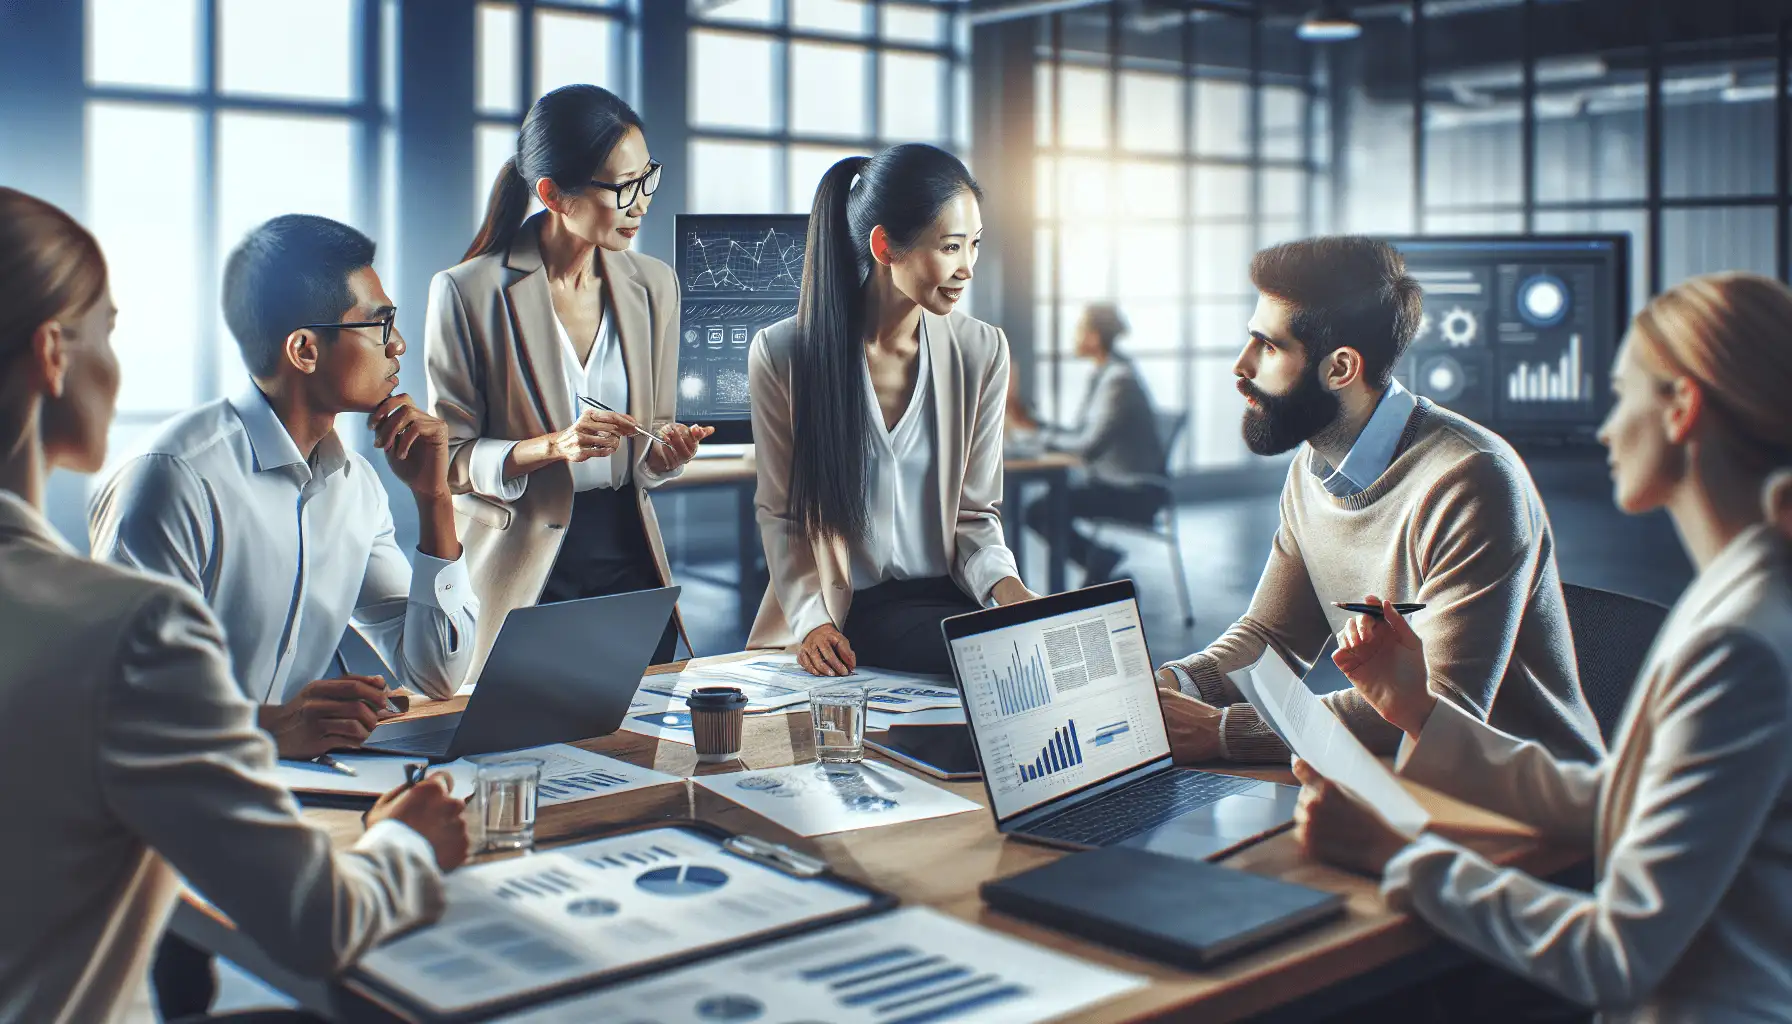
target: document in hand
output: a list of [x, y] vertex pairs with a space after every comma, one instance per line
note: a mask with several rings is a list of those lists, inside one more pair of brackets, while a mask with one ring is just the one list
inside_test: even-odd
[[[1429, 824], [1429, 815], [1387, 767], [1358, 740], [1305, 685], [1301, 677], [1272, 649], [1268, 649], [1255, 665], [1231, 674], [1232, 681], [1290, 748], [1321, 775], [1340, 786], [1374, 810], [1391, 827], [1409, 837], [1416, 837]], [[1327, 658], [1331, 649], [1330, 644], [1320, 657]]]

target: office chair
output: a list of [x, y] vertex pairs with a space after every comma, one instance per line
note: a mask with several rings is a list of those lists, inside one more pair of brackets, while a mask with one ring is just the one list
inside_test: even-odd
[[1600, 589], [1564, 583], [1563, 588], [1581, 686], [1607, 745], [1614, 741], [1629, 695], [1648, 653], [1667, 616], [1669, 609], [1652, 601]]
[[[1094, 540], [1098, 543], [1103, 531], [1111, 528], [1153, 538], [1168, 546], [1173, 560], [1172, 568], [1185, 628], [1193, 628], [1195, 620], [1180, 540], [1175, 500], [1167, 473], [1145, 483], [1161, 491], [1159, 508], [1150, 524], [1115, 518], [1089, 518]], [[1167, 461], [1188, 422], [1188, 414], [1184, 412], [1153, 414], [1163, 451]]]

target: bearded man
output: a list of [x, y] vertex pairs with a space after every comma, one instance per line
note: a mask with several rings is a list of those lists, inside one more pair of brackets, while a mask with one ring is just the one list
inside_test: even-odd
[[[1226, 676], [1273, 651], [1303, 670], [1352, 616], [1334, 602], [1359, 602], [1373, 595], [1427, 606], [1412, 622], [1424, 641], [1430, 685], [1437, 695], [1514, 736], [1538, 741], [1557, 756], [1595, 761], [1603, 751], [1601, 735], [1580, 688], [1548, 517], [1523, 459], [1497, 434], [1401, 387], [1392, 372], [1421, 322], [1421, 288], [1394, 247], [1367, 237], [1332, 235], [1284, 244], [1256, 253], [1250, 275], [1260, 295], [1234, 375], [1246, 403], [1242, 432], [1253, 453], [1272, 456], [1298, 448], [1280, 496], [1280, 520], [1269, 557], [1247, 611], [1213, 645], [1159, 668], [1160, 697], [1178, 761], [1287, 762], [1290, 753]], [[1394, 754], [1401, 736], [1352, 688], [1325, 697], [1328, 706], [1374, 753]]]

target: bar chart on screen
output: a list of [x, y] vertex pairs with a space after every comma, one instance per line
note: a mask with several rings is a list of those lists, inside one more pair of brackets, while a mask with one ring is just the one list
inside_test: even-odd
[[1016, 765], [1022, 783], [1083, 764], [1083, 758], [1074, 720], [1053, 731], [1050, 741], [1044, 745], [1031, 763], [1023, 763]]
[[997, 704], [1004, 715], [1018, 714], [1050, 703], [1052, 695], [1043, 651], [1034, 646], [1024, 657], [1019, 644], [1015, 642], [1011, 660], [1007, 666], [994, 669]]

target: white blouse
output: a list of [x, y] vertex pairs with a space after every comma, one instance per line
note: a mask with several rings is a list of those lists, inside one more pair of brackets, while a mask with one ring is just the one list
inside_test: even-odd
[[[595, 342], [585, 360], [581, 361], [565, 327], [556, 314], [554, 321], [562, 352], [562, 372], [575, 414], [581, 416], [587, 407], [580, 399], [581, 395], [593, 398], [614, 410], [625, 413], [629, 407], [629, 389], [620, 341], [614, 326], [614, 318], [605, 304], [600, 310], [600, 324]], [[611, 455], [569, 464], [576, 492], [603, 488], [618, 489], [630, 480], [628, 446], [625, 442]]]
[[892, 430], [886, 427], [867, 363], [864, 375], [867, 416], [873, 439], [866, 477], [868, 528], [865, 538], [849, 547], [853, 590], [863, 590], [887, 581], [948, 576], [951, 570], [945, 556], [946, 546], [937, 510], [941, 502], [936, 419], [928, 343], [923, 322], [914, 390], [907, 408]]

